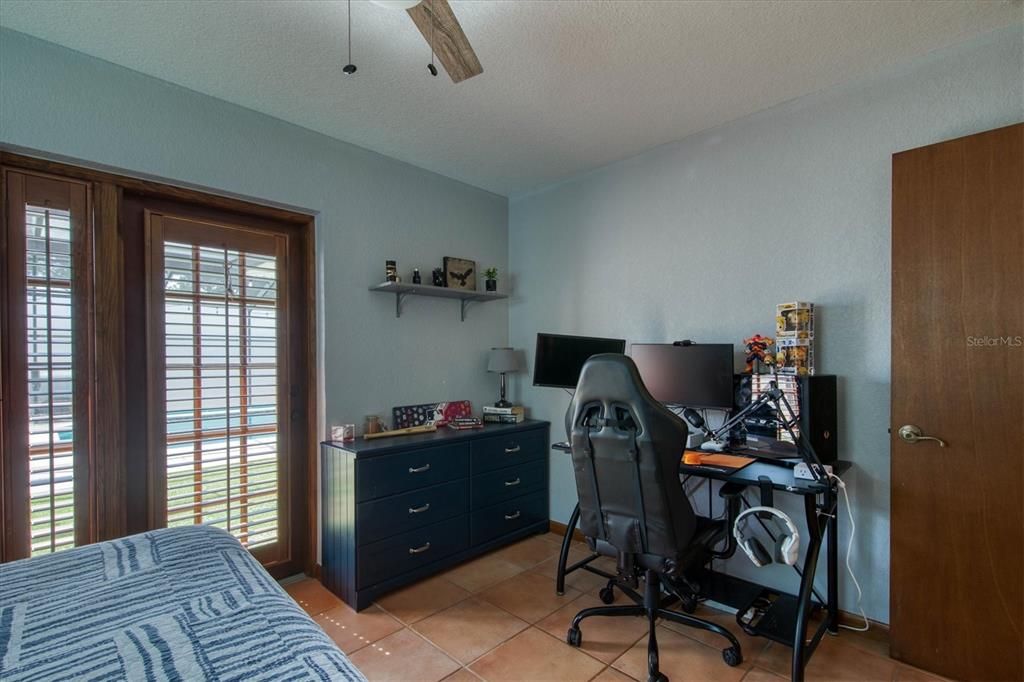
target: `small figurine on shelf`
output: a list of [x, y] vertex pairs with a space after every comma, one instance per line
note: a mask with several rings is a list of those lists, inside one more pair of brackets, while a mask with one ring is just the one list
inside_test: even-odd
[[446, 287], [444, 271], [442, 268], [434, 268], [432, 272], [432, 282], [433, 286], [440, 287]]
[[385, 280], [388, 282], [395, 282], [399, 281], [397, 274], [397, 264], [395, 260], [385, 260]]
[[499, 271], [494, 267], [490, 267], [484, 271], [485, 277], [485, 289], [489, 292], [495, 292], [497, 288], [497, 283], [496, 279]]
[[774, 342], [772, 338], [757, 334], [743, 341], [747, 351], [745, 373], [761, 374], [761, 364], [772, 365], [774, 361], [774, 356], [767, 351]]

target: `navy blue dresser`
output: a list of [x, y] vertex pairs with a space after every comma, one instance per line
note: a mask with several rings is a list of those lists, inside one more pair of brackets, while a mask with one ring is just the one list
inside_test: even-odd
[[467, 559], [534, 533], [548, 532], [548, 422], [530, 421], [514, 425], [488, 425], [482, 429], [463, 431], [442, 429], [434, 433], [347, 443], [321, 443], [321, 539], [323, 584], [356, 610], [362, 610], [385, 593], [441, 571]]

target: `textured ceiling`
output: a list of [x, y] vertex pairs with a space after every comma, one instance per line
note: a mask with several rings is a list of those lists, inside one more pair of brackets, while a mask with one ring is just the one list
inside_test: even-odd
[[145, 3], [98, 0], [0, 0], [0, 24], [5, 26], [270, 115], [504, 195], [514, 195], [850, 79], [867, 76], [923, 54], [1022, 19], [1022, 2], [825, 0], [808, 2], [744, 1], [451, 0], [452, 5], [484, 66], [485, 73], [455, 86], [444, 73], [433, 79], [426, 72], [429, 49], [405, 12], [384, 9], [363, 0], [352, 1], [353, 61], [360, 67], [355, 77], [344, 76], [346, 3], [338, 0], [163, 0]]

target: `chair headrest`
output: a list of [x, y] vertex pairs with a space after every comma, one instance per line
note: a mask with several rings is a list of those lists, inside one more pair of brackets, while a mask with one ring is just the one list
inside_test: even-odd
[[657, 404], [644, 385], [633, 359], [621, 354], [600, 354], [591, 357], [583, 366], [574, 401], [579, 404], [594, 401], [613, 401], [621, 403], [637, 404], [646, 402]]

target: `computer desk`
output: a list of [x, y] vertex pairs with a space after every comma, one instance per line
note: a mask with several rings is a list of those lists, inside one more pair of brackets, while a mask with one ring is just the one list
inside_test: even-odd
[[[823, 482], [795, 479], [791, 468], [756, 460], [742, 469], [728, 472], [680, 463], [680, 472], [683, 482], [693, 477], [730, 483], [752, 488], [761, 495], [761, 504], [772, 506], [772, 496], [777, 492], [798, 495], [803, 498], [807, 536], [801, 533], [801, 549], [805, 557], [797, 571], [801, 577], [798, 595], [793, 595], [709, 569], [704, 569], [695, 577], [701, 586], [700, 596], [737, 609], [737, 625], [750, 635], [765, 637], [792, 648], [792, 681], [803, 681], [805, 667], [825, 633], [838, 634], [839, 617], [838, 602], [838, 505], [837, 484], [833, 481]], [[564, 592], [565, 576], [597, 558], [596, 554], [567, 567], [573, 533], [579, 520], [579, 508], [577, 504], [568, 522], [557, 566], [556, 589], [560, 595]], [[829, 540], [826, 551], [827, 589], [825, 599], [816, 594], [814, 583], [821, 547], [826, 536]], [[755, 602], [770, 598], [771, 604], [753, 625], [741, 622], [740, 618]], [[824, 609], [826, 617], [808, 640], [807, 630], [812, 613]], [[851, 467], [850, 461], [832, 462], [835, 475], [841, 475]], [[568, 443], [554, 443], [551, 448], [565, 453], [570, 451]]]

